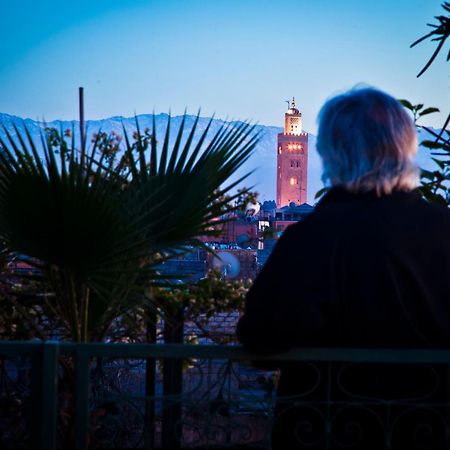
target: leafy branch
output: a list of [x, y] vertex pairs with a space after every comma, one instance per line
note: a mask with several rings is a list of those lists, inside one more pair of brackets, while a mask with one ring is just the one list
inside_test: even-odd
[[399, 102], [407, 109], [413, 114], [413, 119], [416, 124], [417, 120], [423, 116], [440, 111], [438, 108], [434, 107], [428, 107], [424, 109], [424, 104], [419, 104], [413, 105], [412, 103], [405, 99], [399, 99]]
[[[410, 49], [411, 48], [429, 38], [433, 41], [438, 42], [437, 46], [435, 50], [428, 61], [423, 68], [416, 77], [420, 77], [431, 65], [438, 55], [442, 49], [447, 39], [450, 35], [450, 2], [444, 2], [441, 7], [447, 12], [447, 16], [443, 15], [435, 16], [439, 24], [426, 24], [434, 30], [423, 36], [410, 45]], [[450, 49], [445, 60], [450, 61]]]

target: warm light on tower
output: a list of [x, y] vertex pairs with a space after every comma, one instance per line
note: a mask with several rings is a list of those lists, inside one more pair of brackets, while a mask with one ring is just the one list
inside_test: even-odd
[[277, 207], [282, 207], [288, 205], [293, 202], [297, 204], [307, 203], [307, 169], [308, 147], [308, 134], [302, 130], [302, 115], [296, 105], [295, 98], [291, 101], [287, 101], [288, 105], [288, 109], [285, 114], [285, 121], [284, 132], [278, 134], [277, 171]]

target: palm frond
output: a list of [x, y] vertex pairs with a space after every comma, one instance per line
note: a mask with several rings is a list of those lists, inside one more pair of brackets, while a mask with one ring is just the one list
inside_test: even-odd
[[70, 142], [66, 142], [60, 129], [58, 138], [51, 141], [48, 134], [41, 132], [39, 148], [24, 123], [24, 133], [16, 127], [17, 140], [3, 127], [5, 139], [0, 139], [0, 239], [5, 241], [8, 249], [37, 259], [55, 294], [50, 305], [67, 326], [73, 339], [86, 340], [90, 335], [100, 339], [116, 317], [145, 301], [145, 290], [157, 277], [155, 266], [178, 252], [190, 251], [189, 245], [204, 246], [197, 237], [209, 232], [209, 228], [236, 194], [224, 198], [224, 194], [235, 188], [248, 174], [227, 185], [229, 179], [250, 157], [258, 138], [252, 126], [246, 123], [234, 125], [224, 123], [209, 140], [212, 119], [203, 132], [197, 135], [198, 114], [184, 144], [186, 113], [179, 127], [172, 149], [169, 142], [171, 120], [169, 116], [159, 158], [154, 116], [152, 134], [142, 134], [136, 117], [136, 138], [133, 143], [123, 125], [125, 148], [118, 166], [114, 166], [100, 149], [100, 131], [91, 148], [76, 149], [73, 127]]

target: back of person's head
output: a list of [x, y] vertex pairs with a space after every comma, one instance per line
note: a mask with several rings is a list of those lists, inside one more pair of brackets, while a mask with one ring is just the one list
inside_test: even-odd
[[379, 195], [388, 194], [395, 190], [412, 191], [418, 184], [418, 169], [414, 161], [417, 150], [417, 133], [412, 119], [397, 100], [385, 93], [373, 88], [356, 88], [332, 98], [325, 103], [319, 114], [319, 128], [317, 142], [317, 149], [323, 161], [323, 180], [333, 186], [340, 186], [352, 192], [365, 191], [374, 191]]

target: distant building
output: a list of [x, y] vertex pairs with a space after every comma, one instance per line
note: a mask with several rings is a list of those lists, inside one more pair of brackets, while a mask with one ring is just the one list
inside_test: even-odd
[[160, 275], [166, 276], [173, 281], [176, 279], [185, 282], [195, 282], [204, 277], [208, 269], [206, 259], [207, 261], [207, 252], [203, 249], [192, 248], [191, 252], [186, 254], [184, 252], [158, 265], [157, 270]]
[[258, 234], [257, 225], [257, 216], [251, 216], [244, 214], [233, 213], [222, 217], [221, 220], [231, 219], [224, 222], [218, 220], [216, 225], [212, 226], [217, 233], [217, 236], [201, 236], [198, 238], [204, 242], [208, 242], [220, 244], [224, 244], [233, 243], [238, 244], [240, 248], [256, 247], [257, 245]]
[[281, 208], [277, 208], [275, 211], [275, 216], [273, 221], [272, 226], [276, 233], [276, 236], [279, 237], [285, 229], [285, 228], [293, 223], [298, 222], [302, 220], [313, 211], [314, 207], [306, 203], [299, 205], [297, 205], [293, 202], [288, 205]]
[[[265, 201], [260, 207], [258, 227], [260, 232], [261, 239], [258, 248], [258, 266], [260, 267], [264, 265], [270, 255], [277, 240], [288, 226], [305, 219], [307, 215], [313, 211], [313, 206], [305, 203], [301, 205], [292, 204], [277, 209], [274, 201]], [[270, 231], [264, 239], [264, 230]]]
[[278, 134], [277, 167], [277, 194], [276, 203], [278, 208], [294, 203], [300, 205], [307, 202], [307, 174], [308, 152], [308, 133], [302, 131], [302, 113], [297, 109], [294, 97], [289, 104], [289, 108], [285, 115], [285, 121], [284, 132]]
[[222, 273], [223, 277], [236, 279], [253, 278], [269, 256], [276, 242], [287, 226], [302, 220], [313, 210], [312, 206], [306, 203], [307, 197], [308, 133], [302, 131], [302, 114], [297, 108], [293, 97], [285, 116], [284, 132], [278, 134], [277, 169], [277, 201], [266, 201], [262, 204], [254, 205], [246, 211], [236, 211], [214, 219], [211, 224], [212, 235], [200, 236], [198, 238], [217, 253], [218, 257], [204, 251], [194, 250], [189, 254], [178, 257], [166, 262], [159, 268], [160, 272], [172, 276], [180, 276], [181, 279], [195, 281], [204, 276], [207, 271], [213, 268]]

